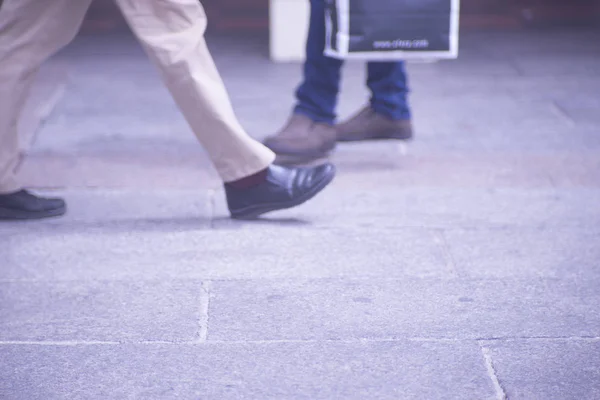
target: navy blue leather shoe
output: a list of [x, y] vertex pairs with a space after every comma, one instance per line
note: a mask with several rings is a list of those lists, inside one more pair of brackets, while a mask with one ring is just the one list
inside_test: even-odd
[[235, 188], [225, 185], [227, 201], [232, 219], [253, 219], [265, 213], [295, 207], [309, 200], [325, 188], [333, 179], [335, 175], [335, 167], [331, 164], [327, 163], [314, 167], [303, 167], [291, 168], [273, 165], [268, 168], [265, 182], [252, 187], [244, 189]]
[[16, 220], [39, 219], [60, 216], [66, 213], [66, 205], [63, 199], [55, 198], [45, 198], [36, 196], [25, 190], [21, 190], [14, 193], [0, 195], [0, 220]]

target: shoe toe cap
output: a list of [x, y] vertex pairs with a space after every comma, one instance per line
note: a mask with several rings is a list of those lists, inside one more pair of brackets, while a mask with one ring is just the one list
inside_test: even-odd
[[66, 204], [65, 200], [58, 198], [49, 198], [45, 205], [45, 209], [50, 210], [66, 209]]
[[332, 177], [336, 173], [336, 169], [334, 165], [331, 163], [325, 163], [316, 167], [315, 168], [314, 175], [316, 180], [320, 180], [325, 179]]
[[320, 185], [322, 181], [330, 181], [334, 177], [336, 170], [334, 165], [330, 163], [324, 163], [324, 164], [304, 169], [303, 172], [298, 174], [298, 186], [306, 190], [311, 188], [314, 186]]

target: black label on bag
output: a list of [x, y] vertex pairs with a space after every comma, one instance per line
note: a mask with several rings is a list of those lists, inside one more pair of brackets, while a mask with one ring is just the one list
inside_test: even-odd
[[[349, 23], [349, 52], [390, 52], [400, 50], [410, 52], [450, 51], [452, 6], [452, 0], [350, 0], [347, 18]], [[337, 13], [343, 11], [337, 9], [336, 0], [330, 0], [328, 8], [331, 12], [332, 30], [331, 40], [332, 48], [337, 48], [335, 33], [342, 27], [337, 26]]]

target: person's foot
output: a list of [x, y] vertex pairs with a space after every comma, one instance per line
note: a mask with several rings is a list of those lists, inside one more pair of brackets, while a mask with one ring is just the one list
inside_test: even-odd
[[36, 196], [26, 190], [21, 190], [14, 193], [0, 195], [0, 220], [21, 220], [38, 219], [61, 216], [66, 213], [66, 205], [63, 199], [55, 198], [45, 198]]
[[237, 219], [253, 219], [265, 213], [295, 207], [311, 199], [328, 185], [333, 179], [335, 175], [335, 167], [331, 164], [327, 163], [316, 167], [287, 167], [272, 165], [267, 169], [264, 181], [249, 188], [237, 188], [229, 184], [225, 184], [227, 202], [232, 218]]
[[277, 155], [276, 163], [284, 165], [295, 165], [307, 163], [328, 157], [335, 147], [336, 141], [336, 130], [331, 124], [315, 122], [306, 116], [298, 114], [293, 114], [290, 118], [285, 126], [276, 134], [265, 139], [263, 144], [270, 149]]
[[411, 120], [394, 120], [377, 113], [368, 105], [350, 119], [336, 126], [337, 138], [337, 142], [347, 142], [388, 139], [409, 140], [413, 138], [413, 132]]

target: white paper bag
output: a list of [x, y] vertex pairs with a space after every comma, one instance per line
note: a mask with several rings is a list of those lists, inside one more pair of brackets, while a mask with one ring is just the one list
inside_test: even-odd
[[369, 61], [389, 61], [411, 59], [454, 59], [458, 57], [460, 0], [327, 0], [326, 15], [326, 34], [325, 55], [341, 59], [359, 59]]

